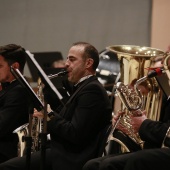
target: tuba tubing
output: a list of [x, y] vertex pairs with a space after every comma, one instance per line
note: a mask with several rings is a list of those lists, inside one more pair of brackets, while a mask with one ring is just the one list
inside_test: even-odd
[[[129, 121], [129, 117], [132, 112], [133, 111], [141, 109], [142, 110], [147, 110], [145, 111], [152, 114], [146, 116], [152, 120], [156, 120], [159, 118], [159, 114], [161, 105], [160, 102], [162, 98], [162, 93], [156, 80], [154, 77], [165, 72], [165, 70], [161, 68], [156, 69], [151, 71], [146, 68], [152, 68], [157, 58], [163, 57], [165, 53], [158, 49], [148, 47], [144, 47], [129, 45], [116, 45], [107, 47], [107, 49], [117, 54], [118, 58], [120, 62], [120, 81], [116, 85], [115, 90], [119, 100], [120, 100], [119, 105], [115, 104], [113, 108], [114, 108], [114, 114], [116, 114], [117, 110], [125, 110], [125, 114], [121, 116], [116, 124], [113, 128], [113, 132], [119, 122], [126, 128], [128, 128], [130, 135], [129, 137], [143, 148], [143, 142], [140, 138], [138, 134], [134, 134]], [[145, 82], [148, 93], [143, 95], [139, 89], [139, 86]], [[138, 80], [134, 84], [133, 90], [127, 86], [136, 80]]]

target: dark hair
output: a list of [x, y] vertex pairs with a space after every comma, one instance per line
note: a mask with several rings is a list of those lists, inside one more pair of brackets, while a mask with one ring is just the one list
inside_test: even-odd
[[87, 58], [92, 58], [94, 62], [93, 64], [93, 68], [95, 71], [98, 66], [99, 62], [99, 54], [96, 48], [92, 45], [86, 42], [77, 42], [72, 45], [74, 46], [78, 45], [82, 46], [80, 45], [84, 46], [84, 56], [82, 56], [86, 59]]
[[17, 62], [19, 63], [19, 68], [21, 72], [23, 72], [26, 61], [27, 53], [26, 54], [24, 47], [23, 49], [20, 45], [12, 44], [7, 44], [9, 45], [0, 46], [0, 55], [2, 55], [7, 62], [9, 66], [14, 63]]

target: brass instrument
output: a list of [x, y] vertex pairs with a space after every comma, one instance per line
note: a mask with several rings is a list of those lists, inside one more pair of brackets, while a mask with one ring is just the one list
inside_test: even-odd
[[[31, 151], [32, 153], [40, 150], [40, 143], [39, 134], [42, 133], [43, 127], [43, 120], [41, 118], [33, 117], [32, 120], [32, 129], [31, 133], [32, 141], [32, 146]], [[38, 85], [37, 96], [41, 101], [44, 104], [43, 86], [42, 81], [41, 83], [41, 79], [38, 79]]]
[[[148, 68], [154, 67], [157, 58], [162, 58], [165, 53], [158, 49], [147, 47], [136, 46], [130, 45], [118, 45], [114, 46], [110, 46], [106, 48], [111, 51], [116, 53], [120, 62], [120, 82], [116, 83], [115, 89], [117, 93], [115, 96], [114, 110], [114, 114], [117, 114], [117, 110], [124, 110], [125, 114], [118, 120], [120, 124], [128, 130], [129, 134], [128, 134], [130, 138], [143, 148], [143, 142], [140, 138], [139, 135], [134, 133], [129, 120], [133, 110], [137, 110], [139, 109], [144, 110], [148, 113], [147, 117], [153, 120], [159, 120], [161, 105], [162, 96], [162, 92], [155, 78], [146, 78], [149, 72]], [[139, 89], [141, 84], [147, 89], [147, 93], [141, 93]], [[134, 90], [130, 89], [129, 87], [132, 82], [134, 85]], [[118, 123], [117, 122], [115, 127], [113, 127], [113, 132], [116, 127]], [[115, 140], [114, 135], [110, 139]], [[120, 140], [120, 146], [122, 143]], [[128, 152], [128, 146], [126, 150]]]
[[[30, 116], [32, 120], [31, 123], [31, 132], [32, 142], [31, 153], [35, 152], [39, 150], [40, 150], [40, 142], [41, 142], [39, 138], [39, 134], [43, 131], [43, 120], [39, 118]], [[24, 136], [28, 136], [29, 132], [29, 123], [27, 123], [23, 125], [14, 130], [13, 133], [17, 133], [19, 141], [18, 144], [18, 157], [22, 157], [24, 154], [25, 149], [26, 145], [26, 143], [23, 139]], [[44, 99], [43, 90], [44, 85], [39, 77], [38, 81], [38, 85], [37, 96], [41, 101], [43, 103], [44, 103]], [[59, 76], [63, 76], [67, 74], [69, 72], [65, 71], [62, 71], [56, 74], [52, 74], [48, 75], [48, 78], [51, 79], [55, 78]]]
[[28, 125], [30, 124], [27, 123], [23, 125], [14, 130], [13, 133], [16, 133], [18, 137], [19, 142], [18, 143], [18, 157], [20, 157], [24, 156], [24, 152], [26, 145], [26, 144], [23, 140], [23, 136], [27, 136], [28, 134]]
[[[43, 120], [41, 118], [33, 117], [32, 122], [32, 142], [33, 140], [32, 145], [32, 152], [35, 152], [40, 150], [41, 142], [39, 136], [39, 134], [43, 132], [43, 125], [44, 127]], [[44, 85], [40, 78], [38, 80], [38, 88], [37, 95], [39, 99], [40, 99], [43, 104], [45, 104], [43, 91]], [[56, 74], [52, 74], [48, 75], [48, 78], [51, 79], [55, 78], [59, 76], [63, 76], [67, 74], [69, 72], [65, 71], [62, 71]]]
[[[32, 140], [31, 153], [35, 152], [39, 150], [40, 150], [40, 144], [39, 137], [39, 133], [42, 132], [43, 125], [42, 124], [42, 120], [37, 118], [38, 117], [33, 117], [31, 116], [32, 121], [31, 126], [31, 134]], [[24, 156], [24, 152], [26, 147], [26, 143], [24, 139], [24, 137], [28, 136], [29, 134], [29, 123], [27, 123], [23, 125], [13, 131], [13, 133], [17, 133], [19, 141], [18, 144], [18, 157], [20, 157]], [[37, 95], [39, 99], [43, 102], [43, 97], [41, 81], [39, 79], [38, 81], [38, 88]]]

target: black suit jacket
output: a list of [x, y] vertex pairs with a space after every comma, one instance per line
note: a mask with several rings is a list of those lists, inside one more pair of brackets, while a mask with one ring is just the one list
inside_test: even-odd
[[3, 90], [0, 93], [0, 159], [6, 160], [17, 156], [18, 144], [18, 136], [12, 132], [14, 131], [14, 130], [25, 123], [28, 122], [28, 104], [27, 95], [24, 88], [20, 85], [18, 81], [16, 81], [18, 80], [14, 81]]
[[48, 130], [51, 135], [51, 146], [53, 161], [53, 169], [62, 170], [80, 170], [86, 161], [93, 158], [97, 156], [97, 152], [99, 148], [100, 141], [98, 141], [103, 128], [110, 124], [112, 111], [111, 104], [107, 95], [106, 91], [94, 75], [83, 82], [77, 90], [70, 98], [63, 109], [59, 114], [56, 114], [54, 118], [48, 122]]
[[[163, 98], [163, 103], [160, 117], [160, 121], [155, 121], [148, 119], [145, 120], [142, 124], [139, 130], [139, 134], [141, 138], [141, 139], [145, 141], [146, 145], [153, 148], [158, 147], [158, 148], [161, 147], [163, 141], [167, 131], [170, 126], [170, 99], [168, 100], [165, 98]], [[147, 149], [147, 146], [146, 147]]]

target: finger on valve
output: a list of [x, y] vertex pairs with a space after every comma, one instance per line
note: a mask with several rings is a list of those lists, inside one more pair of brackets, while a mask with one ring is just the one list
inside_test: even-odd
[[43, 114], [40, 110], [40, 112], [35, 109], [34, 110], [33, 117], [43, 118]]
[[116, 129], [117, 129], [123, 132], [124, 134], [129, 135], [130, 135], [130, 133], [127, 127], [123, 125], [120, 123], [118, 123]]
[[125, 110], [121, 111], [123, 110], [118, 110], [117, 114], [115, 115], [116, 119], [119, 119], [119, 117], [125, 114]]
[[112, 118], [112, 125], [114, 125], [118, 120], [125, 112], [123, 111], [118, 110], [117, 114], [116, 115], [114, 114]]
[[136, 133], [138, 132], [140, 127], [141, 127], [141, 125], [145, 119], [147, 119], [146, 115], [144, 113], [143, 115], [134, 117], [131, 117], [131, 124], [135, 134]]
[[132, 116], [134, 117], [143, 116], [141, 115], [146, 115], [146, 110], [141, 110], [139, 109], [135, 111], [132, 111]]

